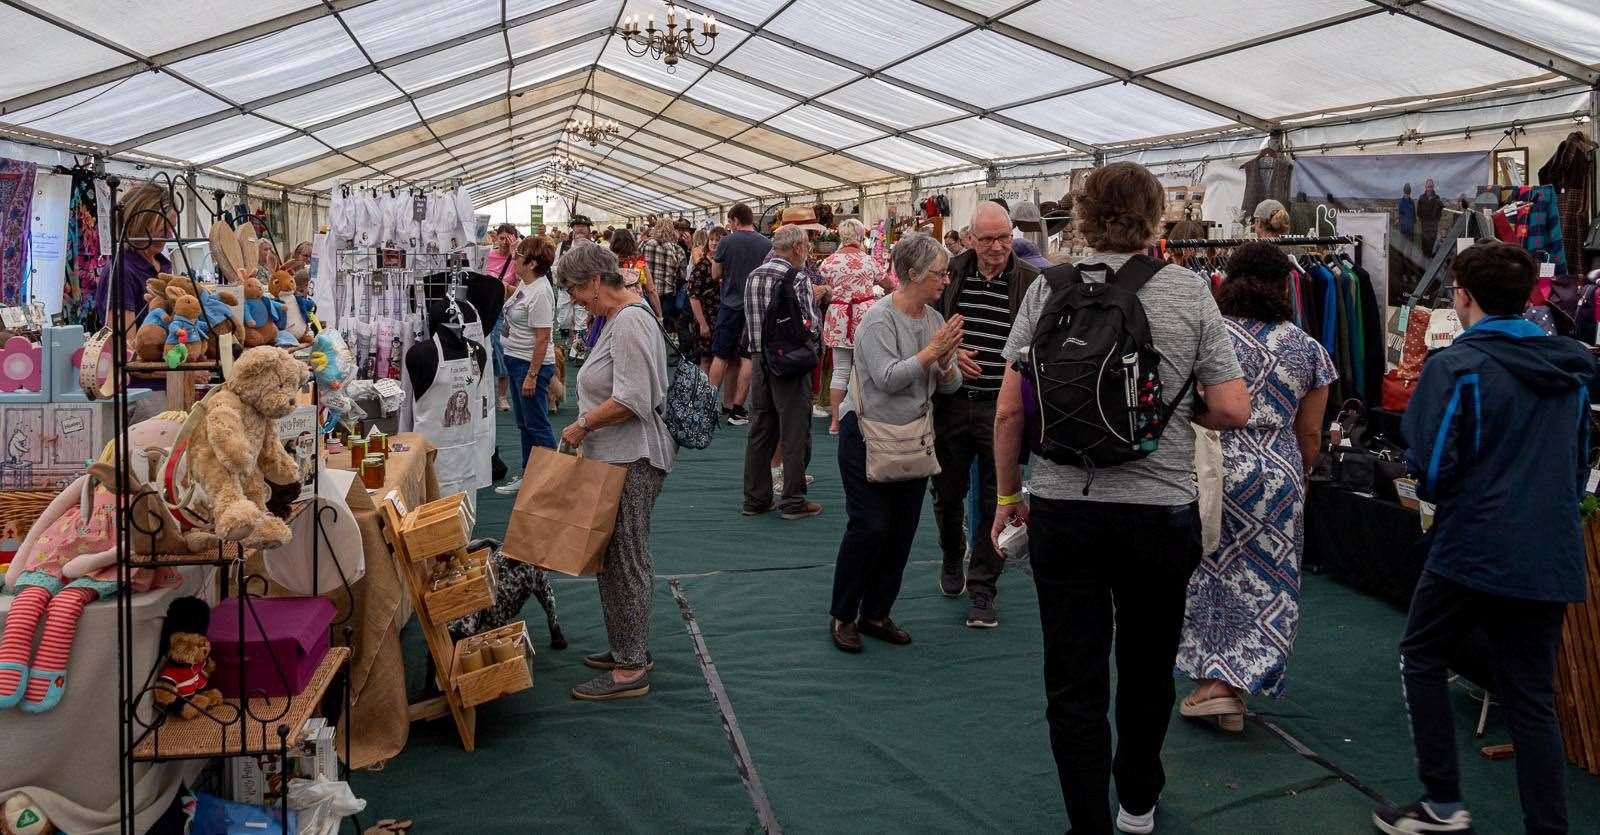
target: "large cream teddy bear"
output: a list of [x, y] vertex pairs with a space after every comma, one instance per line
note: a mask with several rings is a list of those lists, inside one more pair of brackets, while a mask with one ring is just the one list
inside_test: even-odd
[[250, 547], [275, 548], [289, 542], [291, 531], [284, 521], [267, 513], [268, 483], [289, 484], [299, 480], [299, 466], [278, 441], [276, 421], [292, 412], [309, 374], [307, 367], [281, 347], [261, 346], [247, 349], [234, 364], [232, 378], [206, 395], [202, 402], [205, 414], [191, 438], [189, 470], [211, 501], [216, 535], [228, 541], [245, 541]]

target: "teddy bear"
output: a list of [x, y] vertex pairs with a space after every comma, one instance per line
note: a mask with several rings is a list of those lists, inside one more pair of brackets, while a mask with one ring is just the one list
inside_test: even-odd
[[245, 275], [242, 282], [242, 289], [244, 296], [243, 316], [244, 326], [244, 344], [246, 348], [271, 345], [275, 342], [278, 330], [273, 314], [271, 302], [266, 296], [266, 292], [259, 280], [252, 275]]
[[277, 440], [276, 421], [292, 412], [310, 373], [305, 365], [283, 349], [269, 345], [247, 348], [233, 364], [233, 376], [202, 398], [205, 414], [190, 436], [188, 456], [190, 474], [211, 501], [215, 534], [225, 540], [242, 541], [252, 547], [280, 547], [291, 538], [287, 523], [267, 513], [268, 482], [283, 484], [299, 481], [299, 465]]
[[167, 317], [171, 312], [172, 298], [167, 292], [169, 288], [179, 288], [191, 295], [198, 291], [202, 315], [195, 319], [205, 325], [208, 337], [232, 333], [235, 327], [229, 307], [238, 303], [238, 297], [230, 291], [224, 290], [213, 292], [197, 285], [188, 278], [166, 274], [160, 274], [146, 281], [145, 299], [147, 312], [134, 336], [134, 346], [138, 360], [150, 362], [160, 361], [168, 347]]
[[209, 347], [209, 332], [203, 319], [201, 301], [178, 286], [169, 286], [166, 291], [170, 301], [171, 310], [167, 317], [164, 357], [171, 368], [185, 362], [199, 362], [206, 358]]
[[210, 607], [196, 597], [179, 597], [170, 604], [162, 631], [162, 666], [152, 690], [152, 699], [157, 706], [167, 712], [174, 712], [185, 719], [191, 719], [223, 701], [220, 690], [207, 686], [217, 664], [211, 657], [211, 645], [207, 636], [210, 617]]
[[294, 300], [295, 280], [293, 274], [281, 269], [273, 273], [267, 288], [265, 300], [278, 331], [274, 344], [293, 350], [310, 341], [310, 335], [306, 333], [305, 325], [290, 314], [291, 310], [298, 315], [299, 309]]

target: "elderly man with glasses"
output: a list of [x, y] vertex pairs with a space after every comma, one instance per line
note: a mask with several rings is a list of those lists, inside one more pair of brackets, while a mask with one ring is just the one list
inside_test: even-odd
[[[1012, 322], [1039, 270], [1012, 255], [1013, 224], [1007, 210], [996, 202], [982, 202], [975, 210], [968, 231], [971, 248], [949, 259], [949, 283], [941, 297], [940, 312], [947, 320], [959, 313], [966, 321], [964, 337], [957, 355], [964, 383], [957, 391], [933, 397], [936, 449], [942, 472], [933, 479], [932, 491], [943, 559], [939, 580], [941, 592], [952, 599], [967, 591], [970, 603], [966, 626], [991, 629], [999, 625], [995, 610], [996, 582], [1004, 566], [987, 533], [992, 525], [996, 491], [993, 438], [996, 403], [1006, 365], [1001, 353], [1011, 329]], [[970, 566], [963, 567], [963, 559], [969, 551], [965, 507], [975, 461], [980, 488], [979, 517], [971, 522]]]

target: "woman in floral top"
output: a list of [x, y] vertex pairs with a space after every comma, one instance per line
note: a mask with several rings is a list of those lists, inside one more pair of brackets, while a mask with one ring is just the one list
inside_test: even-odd
[[889, 291], [893, 289], [882, 266], [865, 251], [866, 228], [859, 220], [848, 219], [839, 224], [840, 248], [821, 263], [820, 272], [827, 281], [830, 299], [824, 321], [823, 342], [833, 352], [833, 371], [830, 383], [830, 434], [839, 434], [839, 407], [845, 396], [851, 372], [855, 333], [862, 318], [880, 294], [876, 290]]
[[686, 353], [692, 352], [698, 355], [700, 367], [708, 373], [712, 358], [710, 347], [712, 340], [712, 325], [716, 318], [720, 303], [721, 283], [713, 275], [712, 268], [713, 260], [712, 256], [721, 240], [728, 232], [723, 226], [716, 226], [708, 232], [701, 230], [694, 235], [695, 250], [692, 271], [689, 279], [688, 292], [692, 327], [688, 329], [693, 335], [692, 344], [687, 346]]

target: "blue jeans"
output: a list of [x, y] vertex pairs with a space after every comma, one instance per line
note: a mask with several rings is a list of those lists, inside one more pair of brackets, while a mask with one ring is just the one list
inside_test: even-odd
[[494, 372], [497, 379], [507, 377], [507, 358], [503, 349], [500, 329], [497, 327], [489, 333], [489, 340]]
[[548, 405], [549, 384], [555, 372], [555, 364], [542, 364], [538, 371], [534, 394], [530, 396], [523, 393], [524, 381], [530, 370], [531, 362], [507, 355], [505, 359], [508, 374], [509, 394], [513, 417], [520, 430], [522, 461], [525, 469], [533, 445], [555, 449], [556, 441], [549, 418]]

